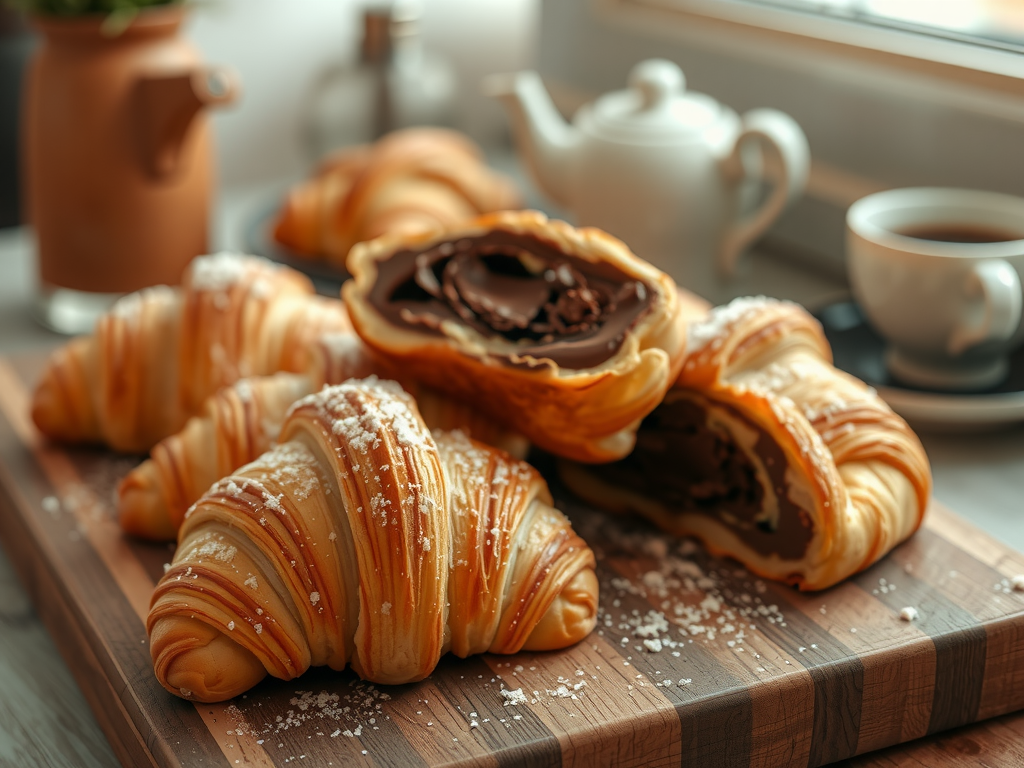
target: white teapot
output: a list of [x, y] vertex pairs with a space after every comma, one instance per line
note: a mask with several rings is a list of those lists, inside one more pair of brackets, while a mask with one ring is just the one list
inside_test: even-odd
[[[740, 255], [805, 188], [810, 162], [806, 137], [792, 118], [776, 109], [757, 109], [740, 116], [707, 95], [686, 92], [682, 70], [671, 61], [655, 59], [636, 64], [630, 75], [629, 89], [606, 94], [578, 110], [570, 127], [557, 112], [536, 71], [494, 76], [485, 81], [485, 91], [503, 101], [510, 114], [519, 150], [539, 187], [555, 202], [573, 214], [576, 225], [595, 225], [623, 239], [635, 253], [672, 275], [679, 284], [718, 302], [727, 299], [727, 278], [734, 275]], [[771, 191], [759, 204], [750, 200], [761, 180], [771, 183]]]

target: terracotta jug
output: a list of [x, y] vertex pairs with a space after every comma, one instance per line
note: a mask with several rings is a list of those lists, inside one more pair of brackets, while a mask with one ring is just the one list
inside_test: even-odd
[[[102, 15], [73, 18], [36, 17], [31, 21], [43, 36], [42, 45], [31, 63], [26, 85], [23, 118], [24, 173], [28, 219], [37, 233], [42, 305], [56, 294], [119, 294], [156, 284], [177, 284], [189, 259], [208, 251], [208, 224], [212, 182], [211, 134], [203, 107], [233, 102], [237, 90], [234, 78], [223, 69], [204, 67], [195, 48], [177, 34], [184, 15], [180, 6], [142, 11], [120, 35], [104, 34]], [[60, 327], [59, 317], [48, 317], [43, 305], [43, 321]]]

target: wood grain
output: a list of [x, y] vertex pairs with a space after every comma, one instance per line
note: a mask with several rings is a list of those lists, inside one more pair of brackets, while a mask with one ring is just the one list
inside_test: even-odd
[[[27, 597], [14, 581], [14, 575], [0, 556], [0, 678], [3, 682], [3, 692], [0, 696], [0, 766], [44, 765], [56, 768], [109, 768], [117, 763], [110, 747], [100, 734], [83, 696], [72, 680], [56, 652], [53, 641], [33, 610]], [[55, 720], [61, 724], [59, 728], [46, 727]]]
[[[848, 766], [933, 764], [935, 744], [970, 751], [973, 738], [950, 728], [1024, 708], [1024, 594], [1006, 588], [1006, 579], [1024, 571], [1024, 556], [1007, 550], [947, 511], [934, 507], [922, 532], [875, 566], [827, 592], [807, 595], [754, 577], [734, 563], [709, 557], [691, 541], [671, 540], [641, 523], [608, 517], [588, 509], [552, 479], [554, 497], [598, 554], [602, 598], [599, 626], [585, 642], [563, 652], [444, 659], [433, 675], [419, 684], [387, 688], [361, 682], [350, 672], [315, 670], [292, 682], [266, 681], [244, 696], [222, 705], [193, 705], [168, 695], [153, 679], [143, 622], [150, 592], [172, 551], [122, 538], [113, 520], [113, 489], [119, 477], [139, 459], [45, 444], [27, 420], [27, 396], [40, 360], [0, 361], [0, 532], [18, 573], [120, 760], [126, 765], [361, 765], [437, 765], [814, 766], [845, 760]], [[992, 753], [1015, 758], [1016, 718], [987, 723]], [[947, 730], [949, 735], [867, 758], [858, 755]], [[527, 703], [513, 706], [500, 692], [519, 689]], [[914, 623], [898, 619], [904, 605], [919, 609]]]

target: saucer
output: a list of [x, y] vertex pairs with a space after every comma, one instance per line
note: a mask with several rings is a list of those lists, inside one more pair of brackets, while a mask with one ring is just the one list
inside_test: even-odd
[[301, 255], [281, 244], [273, 236], [274, 222], [280, 206], [276, 202], [273, 206], [262, 208], [246, 224], [243, 234], [243, 241], [247, 252], [285, 265], [305, 274], [310, 278], [319, 294], [333, 298], [339, 298], [342, 283], [351, 276], [345, 271], [316, 258]]
[[869, 324], [857, 304], [848, 299], [829, 304], [812, 312], [822, 324], [833, 351], [835, 365], [869, 384], [898, 413], [915, 427], [940, 431], [962, 431], [986, 429], [1024, 421], [1024, 348], [1017, 349], [1010, 357], [1008, 376], [997, 386], [978, 391], [951, 393], [908, 385], [893, 378], [887, 370], [885, 360], [886, 343]]

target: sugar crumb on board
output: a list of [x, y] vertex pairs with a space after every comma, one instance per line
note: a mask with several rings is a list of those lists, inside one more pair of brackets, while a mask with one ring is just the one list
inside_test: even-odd
[[913, 622], [919, 618], [919, 612], [914, 606], [904, 606], [899, 612], [899, 618], [904, 621], [909, 622]]
[[[251, 699], [239, 706], [237, 702], [229, 705], [226, 710], [232, 722], [228, 735], [254, 735], [261, 746], [276, 740], [272, 737], [302, 726], [311, 725], [316, 728], [316, 734], [329, 738], [358, 738], [365, 732], [379, 729], [379, 724], [391, 717], [384, 712], [384, 703], [391, 699], [390, 695], [363, 681], [353, 681], [346, 692], [321, 691], [317, 693], [310, 691], [297, 691], [289, 700], [289, 709], [263, 720], [262, 702]], [[283, 743], [279, 742], [278, 747], [283, 748]]]
[[[737, 654], [744, 654], [748, 641], [761, 624], [787, 628], [786, 616], [778, 605], [766, 599], [768, 589], [764, 581], [731, 564], [713, 560], [709, 568], [694, 557], [699, 551], [692, 539], [672, 540], [649, 533], [632, 533], [617, 531], [614, 537], [594, 535], [593, 540], [614, 540], [628, 557], [646, 565], [636, 577], [614, 576], [603, 583], [596, 630], [599, 635], [613, 635], [612, 641], [622, 650], [651, 655], [670, 654], [677, 659], [692, 644], [719, 645]], [[647, 609], [627, 608], [638, 600], [651, 604]]]
[[1004, 577], [993, 585], [993, 590], [1006, 594], [1010, 594], [1014, 592], [1024, 592], [1024, 574], [1018, 574], [1008, 578]]

